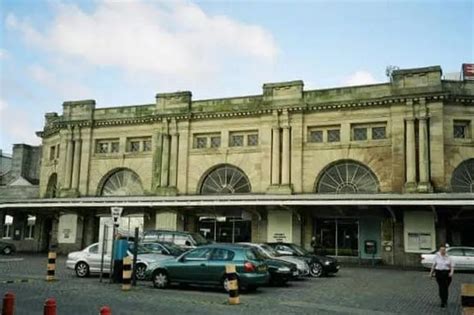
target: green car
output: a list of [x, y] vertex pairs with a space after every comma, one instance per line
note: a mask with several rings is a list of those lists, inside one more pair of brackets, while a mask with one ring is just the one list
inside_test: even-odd
[[235, 265], [240, 289], [249, 291], [267, 283], [269, 279], [268, 267], [264, 258], [255, 249], [239, 245], [227, 244], [214, 244], [199, 247], [185, 253], [178, 257], [160, 261], [150, 265], [147, 269], [146, 274], [147, 278], [152, 280], [154, 287], [159, 288], [167, 288], [171, 283], [182, 284], [191, 284], [221, 286], [226, 290], [229, 289], [225, 275], [225, 266], [231, 264]]

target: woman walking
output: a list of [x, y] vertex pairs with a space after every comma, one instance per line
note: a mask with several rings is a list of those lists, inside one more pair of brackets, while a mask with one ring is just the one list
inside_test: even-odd
[[433, 263], [430, 274], [432, 277], [435, 276], [439, 289], [439, 294], [441, 301], [441, 307], [446, 307], [448, 298], [448, 289], [451, 282], [454, 270], [454, 263], [452, 259], [447, 255], [446, 250], [446, 245], [442, 244], [439, 248], [439, 250], [435, 255]]

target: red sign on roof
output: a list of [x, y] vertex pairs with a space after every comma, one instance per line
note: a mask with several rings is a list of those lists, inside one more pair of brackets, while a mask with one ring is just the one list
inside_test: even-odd
[[463, 77], [464, 79], [468, 79], [470, 80], [474, 79], [474, 64], [463, 64], [462, 67]]

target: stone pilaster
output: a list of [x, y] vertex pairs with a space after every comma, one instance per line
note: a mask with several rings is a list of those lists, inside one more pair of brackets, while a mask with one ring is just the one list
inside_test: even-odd
[[165, 133], [167, 134], [163, 134], [163, 147], [162, 154], [161, 175], [161, 187], [168, 187], [169, 181], [169, 161], [170, 155], [169, 157], [170, 145], [170, 138], [169, 134]]
[[171, 136], [171, 147], [170, 156], [169, 177], [169, 186], [172, 187], [177, 187], [177, 183], [178, 163], [178, 145], [179, 137], [177, 132], [173, 132]]
[[415, 131], [415, 120], [413, 117], [405, 118], [406, 126], [406, 177], [405, 190], [408, 192], [412, 192], [416, 190], [416, 154]]
[[272, 128], [272, 137], [273, 141], [272, 148], [272, 165], [271, 184], [274, 185], [279, 185], [280, 181], [280, 129], [277, 125]]
[[432, 188], [430, 178], [429, 152], [429, 143], [428, 126], [427, 128], [428, 120], [428, 116], [424, 115], [419, 118], [419, 175], [418, 192], [431, 192]]
[[282, 169], [281, 184], [284, 185], [290, 185], [290, 127], [287, 125], [283, 127], [282, 144]]
[[70, 190], [71, 186], [72, 167], [73, 159], [73, 149], [74, 143], [73, 145], [72, 135], [69, 135], [67, 142], [67, 148], [65, 160], [65, 181], [63, 187]]
[[74, 158], [73, 162], [72, 179], [72, 183], [71, 188], [77, 190], [79, 186], [80, 170], [81, 151], [82, 145], [82, 140], [79, 139], [74, 141]]

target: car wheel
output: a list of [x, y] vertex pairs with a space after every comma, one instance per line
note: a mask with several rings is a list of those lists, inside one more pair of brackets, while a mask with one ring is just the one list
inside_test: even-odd
[[142, 264], [138, 264], [136, 268], [136, 279], [139, 280], [144, 280], [146, 277], [146, 265]]
[[310, 275], [313, 277], [319, 277], [323, 276], [323, 268], [321, 264], [317, 262], [310, 265]]
[[13, 251], [11, 247], [9, 246], [5, 246], [7, 247], [4, 247], [2, 252], [3, 252], [4, 255], [10, 255]]
[[169, 278], [166, 272], [161, 270], [160, 270], [153, 273], [152, 281], [155, 288], [158, 288], [163, 289], [169, 286]]
[[75, 271], [77, 276], [81, 278], [87, 277], [89, 274], [89, 267], [87, 263], [83, 262], [80, 262], [76, 264]]

